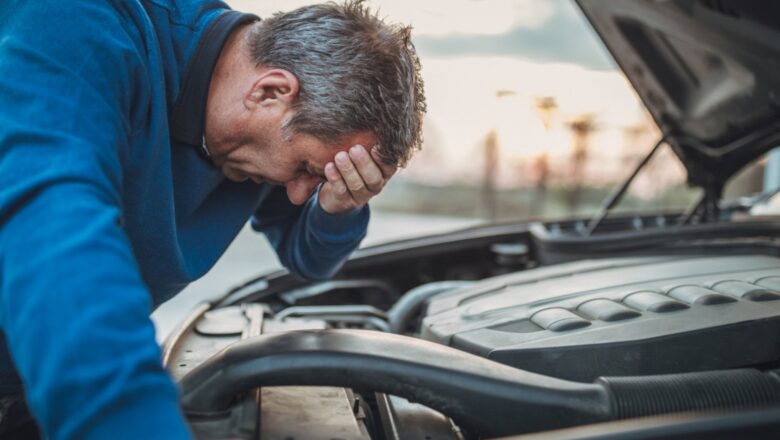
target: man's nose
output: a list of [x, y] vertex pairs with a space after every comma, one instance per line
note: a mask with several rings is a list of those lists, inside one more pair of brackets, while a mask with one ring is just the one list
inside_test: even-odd
[[296, 205], [300, 205], [306, 202], [318, 185], [322, 180], [322, 178], [315, 176], [301, 176], [285, 184], [289, 200]]

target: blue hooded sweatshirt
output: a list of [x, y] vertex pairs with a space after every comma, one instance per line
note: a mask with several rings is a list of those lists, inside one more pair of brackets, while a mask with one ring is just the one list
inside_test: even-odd
[[149, 311], [210, 269], [248, 219], [271, 240], [283, 264], [301, 276], [316, 280], [332, 275], [365, 235], [368, 207], [335, 217], [322, 211], [314, 195], [303, 207], [290, 204], [282, 187], [228, 181], [201, 152], [204, 110], [211, 73], [223, 44], [233, 29], [257, 17], [232, 11], [218, 1], [166, 0], [3, 0], [0, 4], [0, 329], [0, 396], [24, 391], [35, 418], [46, 436], [53, 439], [179, 439], [189, 435], [178, 405], [176, 387], [163, 369]]

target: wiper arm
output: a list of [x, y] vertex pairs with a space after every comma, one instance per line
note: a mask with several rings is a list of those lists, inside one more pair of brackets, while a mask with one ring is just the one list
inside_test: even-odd
[[585, 235], [589, 236], [594, 232], [601, 223], [607, 216], [609, 212], [622, 198], [632, 182], [638, 174], [646, 165], [654, 155], [661, 145], [665, 143], [667, 139], [667, 135], [663, 135], [657, 142], [651, 150], [635, 168], [631, 175], [618, 187], [614, 190], [604, 202], [598, 212], [592, 217], [588, 223]]

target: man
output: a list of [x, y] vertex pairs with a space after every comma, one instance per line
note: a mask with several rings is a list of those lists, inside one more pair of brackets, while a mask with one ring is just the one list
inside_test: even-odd
[[286, 267], [303, 278], [320, 279], [332, 275], [363, 238], [368, 220], [367, 204], [419, 144], [424, 101], [418, 63], [406, 28], [384, 24], [358, 3], [307, 7], [263, 21], [214, 1], [175, 0], [55, 1], [4, 0], [0, 5], [0, 328], [0, 438], [31, 434], [23, 419], [24, 396], [44, 436], [55, 439], [188, 438], [187, 428], [178, 408], [175, 387], [163, 369], [148, 312], [207, 271], [250, 217], [254, 228], [266, 234]]

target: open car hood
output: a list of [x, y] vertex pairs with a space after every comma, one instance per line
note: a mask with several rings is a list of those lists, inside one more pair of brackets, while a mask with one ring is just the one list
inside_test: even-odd
[[725, 181], [745, 165], [765, 152], [780, 144], [780, 20], [780, 3], [763, 1], [709, 0], [577, 0], [579, 6], [635, 89], [688, 171], [688, 183], [720, 192]]

